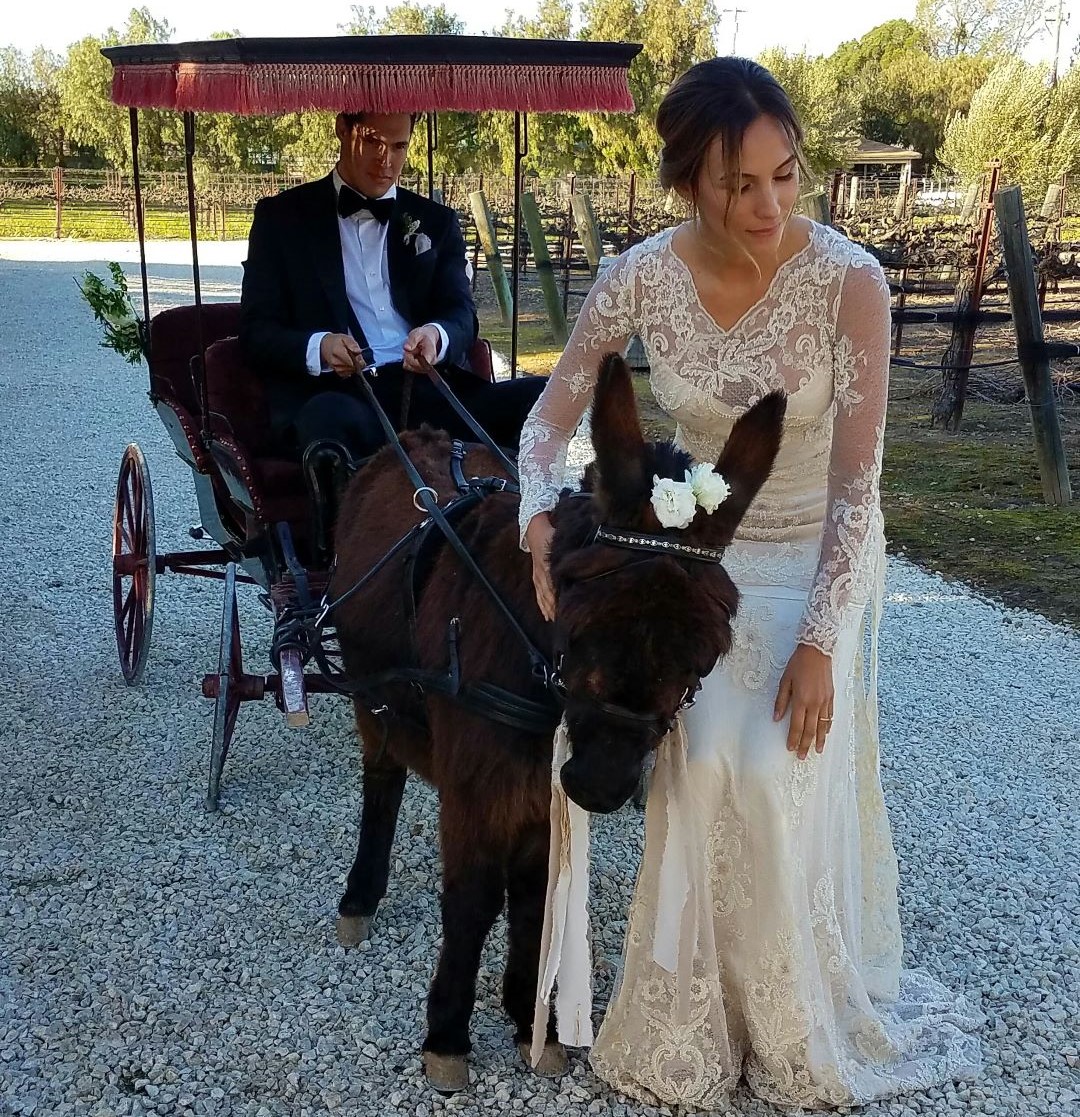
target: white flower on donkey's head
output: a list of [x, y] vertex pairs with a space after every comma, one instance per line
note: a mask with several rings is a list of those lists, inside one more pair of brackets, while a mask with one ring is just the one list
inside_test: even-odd
[[689, 525], [696, 512], [697, 502], [690, 484], [654, 475], [651, 502], [658, 519], [665, 528], [682, 529]]
[[707, 463], [699, 463], [686, 473], [686, 481], [691, 487], [697, 503], [710, 515], [731, 495], [730, 487], [725, 478]]

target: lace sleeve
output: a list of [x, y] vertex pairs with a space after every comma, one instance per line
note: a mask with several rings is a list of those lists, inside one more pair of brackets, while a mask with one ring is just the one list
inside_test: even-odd
[[527, 550], [523, 533], [534, 515], [554, 508], [563, 485], [568, 445], [590, 401], [602, 358], [611, 351], [624, 353], [632, 335], [637, 331], [637, 305], [632, 250], [618, 259], [593, 285], [578, 316], [570, 338], [545, 387], [523, 426], [518, 459], [521, 493], [519, 518], [522, 550]]
[[836, 318], [833, 364], [834, 376], [833, 426], [824, 527], [818, 568], [796, 639], [831, 655], [837, 638], [842, 613], [849, 604], [869, 599], [878, 556], [884, 544], [879, 488], [888, 386], [890, 338], [889, 288], [879, 264], [862, 257], [850, 263], [843, 277]]

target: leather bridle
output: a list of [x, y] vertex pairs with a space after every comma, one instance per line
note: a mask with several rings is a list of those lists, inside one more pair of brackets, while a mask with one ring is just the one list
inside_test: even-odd
[[[654, 712], [642, 712], [589, 695], [572, 694], [561, 678], [562, 665], [568, 644], [566, 633], [560, 628], [556, 615], [556, 626], [554, 666], [549, 678], [549, 687], [568, 711], [577, 706], [604, 720], [618, 722], [647, 731], [659, 739], [670, 733], [680, 712], [693, 707], [702, 684], [700, 678], [694, 686], [687, 688], [674, 713], [670, 717]], [[574, 584], [591, 582], [661, 558], [689, 559], [694, 562], [721, 565], [725, 549], [698, 546], [656, 535], [608, 528], [601, 524], [595, 530], [587, 542], [644, 553], [645, 557], [575, 580]]]

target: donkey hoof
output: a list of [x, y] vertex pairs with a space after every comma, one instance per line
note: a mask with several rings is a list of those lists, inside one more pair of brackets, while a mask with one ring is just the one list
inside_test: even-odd
[[568, 1071], [568, 1058], [565, 1047], [558, 1041], [547, 1041], [536, 1067], [532, 1066], [530, 1055], [530, 1044], [521, 1041], [517, 1044], [520, 1055], [525, 1062], [539, 1077], [552, 1078], [560, 1077]]
[[362, 915], [358, 916], [339, 915], [336, 925], [336, 933], [339, 944], [346, 948], [356, 947], [369, 938], [371, 917]]
[[422, 1059], [425, 1075], [429, 1085], [441, 1094], [453, 1094], [469, 1088], [469, 1076], [467, 1060], [464, 1055], [443, 1055], [432, 1052], [423, 1052]]

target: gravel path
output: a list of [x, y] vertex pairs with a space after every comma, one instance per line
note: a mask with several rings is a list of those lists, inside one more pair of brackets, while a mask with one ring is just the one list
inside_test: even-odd
[[[117, 258], [121, 246], [1, 245], [0, 476], [4, 477], [0, 562], [12, 601], [0, 656], [5, 698], [0, 740], [0, 1114], [233, 1114], [237, 1115], [513, 1113], [656, 1113], [619, 1101], [575, 1055], [572, 1074], [554, 1084], [533, 1079], [518, 1062], [498, 1002], [502, 930], [484, 956], [474, 1026], [473, 1091], [445, 1102], [423, 1086], [418, 1052], [424, 999], [438, 943], [434, 798], [414, 780], [407, 789], [391, 886], [371, 943], [348, 955], [334, 943], [333, 913], [354, 848], [358, 768], [344, 701], [314, 699], [315, 728], [291, 733], [271, 705], [243, 709], [226, 771], [220, 815], [202, 811], [212, 707], [198, 696], [198, 679], [217, 661], [219, 586], [191, 578], [160, 578], [153, 647], [143, 687], [124, 687], [113, 647], [108, 557], [115, 470], [126, 442], [141, 443], [154, 479], [159, 549], [183, 549], [195, 511], [192, 483], [145, 398], [145, 375], [103, 350], [71, 279], [84, 260]], [[1078, 795], [1080, 636], [1033, 615], [1002, 608], [895, 559], [882, 634], [882, 693], [886, 789], [901, 862], [902, 912], [910, 959], [968, 994], [986, 1013], [987, 1072], [980, 1082], [868, 1106], [866, 1115], [1075, 1114], [1078, 1109]], [[593, 905], [598, 957], [616, 959], [640, 844], [640, 818], [629, 809], [597, 823]], [[153, 305], [188, 302], [183, 247], [169, 246], [153, 256]], [[247, 660], [265, 665], [269, 625], [251, 593], [241, 601]], [[239, 253], [221, 250], [203, 271], [210, 296], [236, 297]], [[737, 1112], [764, 1116], [769, 1108], [739, 1094]]]

